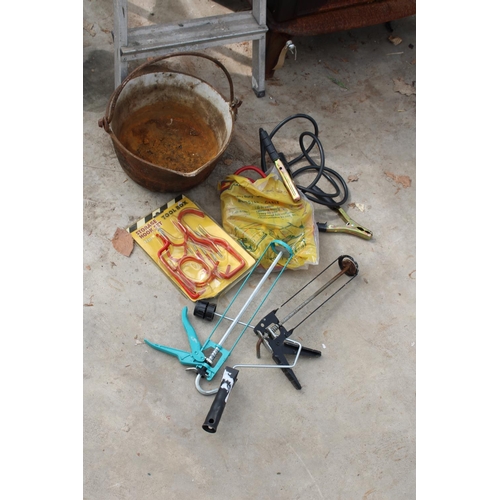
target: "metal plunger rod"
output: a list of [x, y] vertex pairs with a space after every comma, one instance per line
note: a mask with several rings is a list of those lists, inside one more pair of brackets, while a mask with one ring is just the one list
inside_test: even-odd
[[[220, 317], [230, 321], [235, 321], [235, 319], [221, 314], [219, 313], [213, 312], [214, 316]], [[248, 327], [253, 328], [251, 329], [256, 328], [252, 325], [241, 321], [237, 321], [238, 324]]]
[[[349, 266], [347, 264], [342, 271], [332, 278], [320, 289], [307, 299], [288, 315], [280, 324], [283, 324], [308, 304], [321, 293], [330, 286], [348, 270]], [[234, 321], [239, 324], [254, 329], [255, 326], [224, 315], [213, 311], [213, 315], [218, 317], [223, 318], [229, 321]], [[289, 301], [287, 300], [278, 310], [285, 305]], [[314, 279], [307, 283], [310, 284]]]
[[339, 278], [346, 273], [350, 266], [346, 265], [338, 274], [331, 279], [322, 287], [316, 292], [307, 299], [294, 310], [285, 317], [281, 323], [282, 325], [308, 304]]
[[[283, 254], [281, 250], [277, 255], [273, 262], [257, 285], [255, 289], [249, 297], [237, 315], [232, 321], [233, 321], [218, 344], [222, 346], [225, 341], [239, 321], [241, 317], [251, 303], [254, 298], [260, 290], [276, 265], [277, 265]], [[212, 363], [219, 351], [219, 349], [215, 348], [206, 362]]]

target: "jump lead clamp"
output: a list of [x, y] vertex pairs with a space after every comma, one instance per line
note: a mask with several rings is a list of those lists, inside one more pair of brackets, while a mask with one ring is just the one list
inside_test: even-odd
[[[343, 232], [355, 235], [365, 239], [371, 239], [373, 235], [372, 231], [362, 226], [348, 216], [341, 206], [346, 202], [349, 194], [347, 184], [340, 174], [332, 169], [325, 166], [325, 156], [323, 147], [318, 137], [319, 131], [317, 123], [311, 116], [304, 114], [296, 114], [290, 116], [279, 123], [269, 134], [265, 130], [260, 129], [261, 168], [264, 174], [267, 170], [266, 159], [266, 151], [270, 156], [273, 162], [277, 167], [293, 199], [293, 192], [289, 188], [285, 179], [288, 177], [292, 180], [291, 184], [303, 193], [310, 201], [327, 207], [337, 212], [345, 222], [345, 226], [335, 226], [328, 222], [316, 223], [320, 232]], [[287, 160], [283, 153], [277, 153], [271, 140], [283, 126], [292, 120], [304, 118], [312, 124], [314, 132], [307, 131], [300, 133], [299, 140], [301, 154], [291, 160]], [[307, 173], [315, 173], [315, 178], [307, 187], [297, 183], [297, 178]], [[322, 190], [318, 185], [321, 179], [325, 180], [333, 187], [333, 192], [329, 193]], [[320, 160], [318, 165], [311, 157], [310, 153], [316, 145], [318, 149]], [[292, 167], [302, 161], [309, 162], [305, 165], [292, 171]], [[304, 138], [311, 138], [311, 143], [306, 147]]]

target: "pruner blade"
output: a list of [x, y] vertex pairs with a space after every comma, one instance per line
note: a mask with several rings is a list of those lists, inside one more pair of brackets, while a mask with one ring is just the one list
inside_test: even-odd
[[335, 226], [334, 224], [326, 222], [322, 223], [317, 223], [318, 230], [322, 232], [337, 233], [346, 233], [363, 238], [368, 240], [372, 238], [373, 234], [372, 231], [362, 226], [352, 219], [348, 215], [342, 208], [338, 207], [339, 208], [335, 208], [346, 224], [342, 226]]

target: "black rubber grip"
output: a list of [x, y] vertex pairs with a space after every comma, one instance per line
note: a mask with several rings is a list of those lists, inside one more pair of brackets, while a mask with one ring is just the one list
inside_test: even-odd
[[194, 311], [193, 314], [198, 317], [211, 321], [213, 320], [216, 309], [216, 304], [210, 303], [205, 300], [200, 300], [195, 303]]
[[279, 159], [279, 156], [268, 134], [264, 129], [260, 128], [259, 130], [260, 138], [262, 144], [265, 149], [268, 153], [272, 161], [275, 162]]
[[226, 367], [224, 370], [220, 386], [202, 427], [206, 431], [210, 433], [215, 433], [216, 431], [226, 405], [227, 400], [232, 389], [237, 380], [237, 376], [239, 372], [237, 369], [230, 367]]

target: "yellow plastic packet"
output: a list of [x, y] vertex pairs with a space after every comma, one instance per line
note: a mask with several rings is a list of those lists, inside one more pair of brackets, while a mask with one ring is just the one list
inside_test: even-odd
[[187, 197], [180, 195], [126, 229], [133, 238], [146, 252], [181, 292], [192, 301], [215, 297], [245, 276], [256, 261], [242, 248], [212, 219]]
[[[288, 265], [289, 269], [305, 268], [309, 265], [317, 265], [319, 261], [318, 228], [315, 222], [313, 206], [302, 194], [300, 201], [294, 202], [274, 168], [267, 176], [254, 181], [241, 175], [231, 175], [219, 184], [223, 228], [249, 253], [257, 260], [272, 240], [277, 239], [286, 242], [294, 251], [294, 256]], [[265, 258], [260, 262], [265, 269], [271, 264], [271, 260]]]

